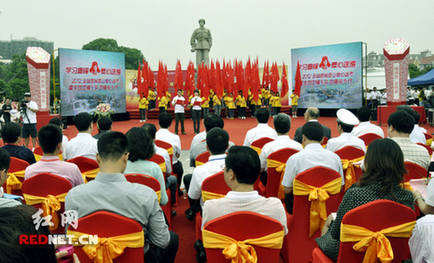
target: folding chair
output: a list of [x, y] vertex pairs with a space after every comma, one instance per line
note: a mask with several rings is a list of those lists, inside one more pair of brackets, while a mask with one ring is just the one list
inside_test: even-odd
[[11, 157], [10, 166], [9, 165], [8, 176], [9, 176], [4, 186], [6, 186], [4, 188], [8, 194], [10, 194], [22, 196], [22, 192], [21, 190], [22, 184], [24, 180], [25, 170], [29, 165], [29, 163], [23, 160], [13, 157]]
[[[411, 236], [415, 224], [416, 216], [413, 210], [406, 206], [389, 200], [376, 200], [351, 210], [343, 217], [341, 226], [340, 247], [337, 263], [356, 262], [362, 262], [365, 257], [370, 258], [369, 262], [378, 262], [385, 257], [387, 258], [388, 254], [384, 252], [392, 252], [390, 259], [392, 263], [400, 263], [407, 259], [409, 255], [409, 251], [408, 240]], [[312, 253], [312, 257], [311, 262], [315, 263], [326, 262], [334, 262], [322, 252], [319, 248], [315, 248]], [[377, 235], [383, 237], [382, 243], [385, 244], [385, 251], [378, 253], [377, 248], [382, 246], [376, 243], [378, 239]], [[359, 242], [368, 241], [369, 250], [365, 252], [362, 250], [356, 251], [360, 244]], [[391, 246], [386, 245], [388, 240]], [[371, 241], [366, 239], [373, 237]]]
[[[274, 219], [257, 213], [245, 211], [236, 212], [211, 220], [204, 226], [203, 235], [203, 241], [207, 256], [207, 263], [231, 262], [231, 254], [236, 257], [233, 262], [256, 262], [256, 261], [247, 261], [244, 255], [249, 255], [256, 259], [258, 263], [265, 262], [279, 262], [280, 250], [283, 241], [284, 233], [283, 227], [281, 223]], [[231, 253], [234, 249], [237, 253]]]
[[85, 183], [94, 179], [96, 179], [95, 178], [99, 171], [99, 164], [94, 160], [86, 157], [80, 156], [73, 158], [66, 161], [77, 165], [81, 172], [83, 176]]
[[298, 152], [299, 151], [291, 148], [285, 148], [274, 152], [269, 155], [267, 161], [267, 174], [268, 172], [267, 180], [267, 184], [265, 187], [260, 181], [258, 186], [258, 190], [260, 194], [266, 197], [276, 197], [280, 199], [284, 199], [283, 185], [281, 187], [281, 183], [286, 166], [286, 163], [289, 157]]
[[[78, 226], [75, 230], [73, 224], [70, 224], [67, 230], [67, 235], [75, 236], [72, 239], [75, 243], [74, 253], [76, 253], [81, 263], [92, 263], [96, 262], [95, 256], [102, 256], [102, 262], [112, 262], [116, 263], [131, 262], [144, 262], [144, 243], [145, 243], [143, 230], [141, 225], [132, 219], [128, 218], [106, 211], [99, 211], [78, 219]], [[97, 235], [97, 239], [98, 245], [88, 245], [80, 244], [79, 239], [83, 235], [91, 235], [93, 239]], [[108, 250], [112, 253], [103, 253]], [[91, 237], [89, 236], [89, 243], [91, 243]], [[114, 246], [116, 246], [117, 250], [113, 250]], [[88, 240], [83, 238], [81, 239]]]
[[274, 141], [274, 139], [267, 137], [262, 137], [252, 142], [250, 147], [255, 150], [258, 154], [259, 156], [260, 154], [262, 149], [265, 144], [269, 142]]
[[294, 200], [293, 214], [288, 216], [288, 229], [289, 233], [285, 236], [282, 250], [282, 254], [286, 262], [308, 262], [312, 251], [316, 245], [315, 238], [320, 236], [321, 229], [324, 224], [327, 217], [331, 212], [336, 212], [343, 198], [342, 183], [342, 179], [340, 174], [334, 170], [321, 166], [317, 166], [300, 173], [295, 177], [293, 186]]
[[43, 210], [42, 218], [48, 215], [52, 216], [51, 222], [55, 224], [50, 227], [50, 232], [58, 234], [65, 234], [65, 227], [61, 221], [59, 225], [60, 216], [64, 211], [64, 206], [65, 196], [72, 187], [71, 183], [65, 178], [49, 173], [40, 173], [29, 178], [23, 182], [22, 187], [23, 196], [27, 204]]

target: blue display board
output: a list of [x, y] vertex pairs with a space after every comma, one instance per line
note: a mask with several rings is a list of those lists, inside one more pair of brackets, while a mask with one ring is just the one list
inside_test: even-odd
[[[292, 71], [292, 79], [295, 79], [297, 67], [297, 61], [300, 65], [302, 83], [298, 107], [301, 108], [315, 107], [320, 108], [347, 108], [349, 109], [362, 107], [362, 42], [351, 43], [291, 49]], [[292, 81], [294, 90], [295, 81]]]
[[125, 96], [125, 53], [68, 49], [59, 49], [60, 80], [61, 106], [61, 112], [63, 116], [73, 116], [81, 112], [85, 112], [92, 113], [100, 103], [105, 103], [109, 104], [115, 113], [122, 113], [126, 112]]

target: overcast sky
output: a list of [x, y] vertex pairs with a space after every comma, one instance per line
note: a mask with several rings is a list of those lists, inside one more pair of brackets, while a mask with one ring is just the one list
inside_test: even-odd
[[434, 51], [434, 16], [432, 12], [434, 8], [434, 0], [367, 0], [363, 1], [345, 0], [312, 0], [308, 1], [280, 0], [212, 0], [195, 1], [181, 0], [152, 1], [144, 0], [43, 0], [0, 0], [0, 40], [21, 39], [25, 37], [34, 37], [40, 40], [53, 41], [55, 48], [67, 48], [80, 49], [85, 44], [97, 38], [115, 38], [119, 45], [140, 49], [155, 71], [160, 60], [167, 64], [169, 69], [175, 69], [176, 60], [180, 59], [184, 70], [190, 59], [194, 61], [195, 56], [190, 50], [190, 38], [194, 29], [198, 27], [198, 18], [203, 18], [207, 21], [205, 26], [211, 30], [213, 41], [210, 58], [232, 60], [236, 58], [246, 61], [248, 57], [259, 57], [260, 66], [266, 60], [290, 64], [291, 49], [295, 48], [361, 41], [367, 43], [369, 51], [382, 52], [382, 46], [391, 38], [404, 37], [410, 45], [410, 53], [418, 53], [426, 48]]

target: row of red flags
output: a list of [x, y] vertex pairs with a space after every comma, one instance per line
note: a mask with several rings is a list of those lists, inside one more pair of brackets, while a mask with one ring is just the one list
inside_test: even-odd
[[[282, 87], [280, 96], [284, 97], [289, 91], [288, 81], [285, 64], [283, 62], [282, 78], [279, 77], [277, 62], [273, 62], [270, 69], [268, 60], [264, 64], [262, 83], [260, 81], [259, 75], [258, 58], [251, 63], [250, 57], [245, 65], [240, 61], [235, 60], [233, 64], [229, 61], [225, 63], [224, 59], [221, 67], [219, 60], [215, 62], [211, 61], [210, 65], [199, 64], [197, 71], [197, 86], [195, 86], [195, 70], [193, 62], [188, 63], [185, 83], [182, 74], [181, 62], [178, 60], [176, 65], [174, 86], [175, 91], [179, 89], [186, 91], [191, 95], [196, 88], [201, 91], [201, 96], [207, 98], [211, 89], [221, 98], [225, 89], [228, 93], [237, 93], [242, 90], [244, 96], [247, 96], [249, 89], [253, 95], [254, 100], [258, 100], [261, 91], [261, 87], [266, 86], [270, 87], [270, 91], [278, 92], [278, 81], [282, 81]], [[144, 60], [142, 68], [139, 62], [137, 83], [138, 87], [138, 94], [142, 97], [148, 95], [148, 87], [154, 87], [154, 77], [151, 68]], [[159, 95], [166, 93], [169, 87], [168, 78], [167, 66], [160, 61], [158, 70], [157, 91]], [[300, 67], [298, 63], [297, 68], [297, 73], [295, 79], [295, 88], [294, 93], [300, 96], [301, 80]]]

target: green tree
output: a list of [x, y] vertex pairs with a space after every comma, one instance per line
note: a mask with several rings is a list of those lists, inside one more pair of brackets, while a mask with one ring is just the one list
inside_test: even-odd
[[418, 76], [420, 76], [420, 69], [414, 64], [409, 64], [409, 69], [408, 67], [409, 73], [410, 78], [414, 78]]
[[15, 98], [19, 99], [23, 98], [25, 92], [29, 92], [29, 85], [28, 76], [27, 63], [25, 54], [20, 55], [14, 55], [12, 59], [12, 63], [8, 64], [0, 63], [0, 91], [5, 92], [7, 97]]
[[85, 50], [107, 51], [114, 52], [121, 52], [125, 54], [125, 68], [134, 70], [138, 68], [139, 63], [144, 59], [143, 53], [139, 50], [135, 48], [131, 48], [122, 46], [118, 46], [117, 41], [113, 39], [98, 38], [92, 41], [87, 44], [83, 45], [82, 49]]

